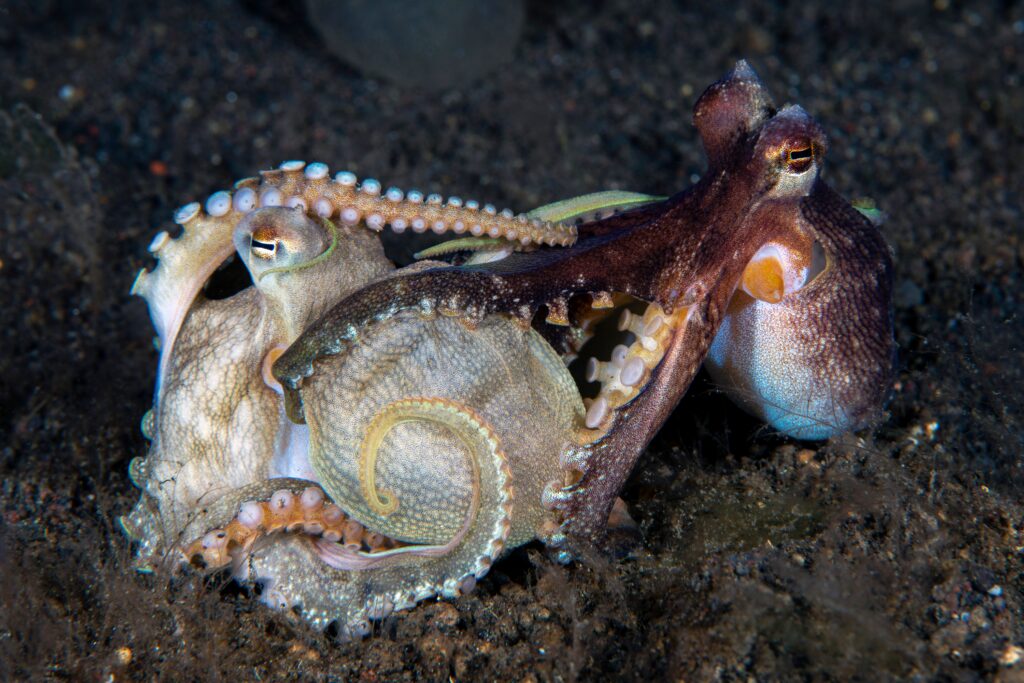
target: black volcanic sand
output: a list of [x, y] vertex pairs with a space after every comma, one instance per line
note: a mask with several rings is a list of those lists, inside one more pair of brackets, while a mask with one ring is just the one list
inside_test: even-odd
[[[622, 0], [531, 4], [514, 62], [458, 90], [413, 91], [374, 81], [331, 58], [297, 11], [282, 3], [215, 2], [185, 6], [47, 0], [0, 5], [0, 295], [0, 449], [3, 481], [0, 553], [0, 680], [567, 680], [608, 678], [694, 680], [1024, 680], [1024, 448], [1021, 160], [1024, 156], [1024, 8], [1009, 2], [966, 7], [950, 2], [788, 3], [776, 8]], [[151, 238], [178, 206], [287, 159], [320, 160], [401, 186], [456, 193], [522, 209], [589, 191], [614, 187], [669, 194], [688, 185], [705, 163], [689, 117], [693, 100], [741, 56], [748, 58], [779, 101], [798, 102], [821, 121], [831, 138], [826, 180], [848, 197], [870, 197], [889, 216], [882, 229], [894, 250], [900, 370], [893, 399], [878, 427], [823, 444], [801, 444], [770, 435], [700, 380], [648, 449], [623, 493], [643, 533], [643, 543], [625, 560], [598, 553], [566, 568], [553, 563], [538, 544], [520, 549], [496, 566], [472, 596], [449, 602], [431, 601], [383, 622], [364, 642], [342, 643], [262, 607], [250, 592], [214, 579], [141, 577], [129, 568], [130, 549], [114, 523], [139, 497], [127, 477], [128, 460], [147, 451], [137, 423], [150, 404], [156, 360], [145, 303], [127, 294]]]

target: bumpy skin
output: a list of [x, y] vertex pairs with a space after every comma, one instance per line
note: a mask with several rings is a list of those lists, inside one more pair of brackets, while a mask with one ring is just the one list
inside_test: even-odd
[[[264, 600], [282, 608], [300, 606], [303, 617], [319, 627], [336, 618], [346, 633], [366, 632], [368, 621], [434, 594], [453, 596], [471, 588], [504, 549], [538, 536], [568, 557], [572, 539], [601, 540], [614, 499], [644, 447], [673, 409], [703, 362], [735, 400], [779, 430], [799, 438], [821, 438], [866, 424], [887, 396], [893, 359], [890, 255], [876, 228], [818, 178], [826, 144], [821, 130], [799, 106], [777, 110], [753, 72], [743, 62], [699, 99], [694, 117], [709, 157], [709, 171], [697, 185], [662, 202], [603, 196], [596, 205], [630, 210], [581, 225], [573, 246], [509, 253], [535, 244], [566, 245], [577, 233], [572, 227], [481, 211], [472, 202], [387, 193], [369, 180], [357, 191], [346, 173], [325, 182], [325, 169], [292, 164], [209, 200], [206, 214], [194, 207], [182, 209], [183, 237], [153, 241], [160, 266], [140, 276], [135, 291], [146, 297], [163, 345], [150, 456], [133, 464], [133, 477], [145, 493], [124, 526], [142, 544], [141, 562], [180, 553], [264, 584]], [[428, 263], [393, 272], [367, 226], [493, 236], [510, 246], [460, 266]], [[599, 329], [600, 318], [623, 306], [622, 340], [607, 363], [591, 359], [586, 374], [601, 390], [584, 402], [566, 367]], [[256, 286], [224, 301], [205, 301], [199, 287], [234, 245], [252, 274]]]
[[[280, 395], [263, 380], [263, 362], [272, 349], [286, 347], [337, 298], [393, 271], [393, 265], [385, 257], [378, 239], [363, 229], [341, 228], [339, 238], [345, 244], [318, 268], [291, 273], [287, 278], [271, 276], [230, 298], [221, 300], [194, 299], [178, 331], [160, 339], [164, 351], [173, 344], [173, 350], [161, 363], [155, 410], [147, 415], [145, 429], [153, 438], [148, 458], [133, 460], [131, 475], [144, 492], [141, 502], [126, 522], [143, 546], [141, 555], [146, 562], [167, 551], [176, 539], [202, 528], [196, 513], [205, 505], [247, 484], [296, 473], [296, 466], [287, 459], [287, 442], [308, 440], [305, 429], [291, 424], [282, 416]], [[232, 234], [250, 232], [255, 224], [273, 224], [282, 229], [308, 229], [320, 237], [320, 229], [294, 209], [262, 208], [244, 217], [231, 217], [238, 227], [199, 216], [188, 225], [179, 243], [165, 243], [157, 253], [160, 263], [155, 273], [179, 287], [186, 287], [191, 272], [174, 273], [172, 269], [181, 261], [174, 250], [199, 234], [227, 232], [219, 238], [233, 245]]]
[[[144, 495], [123, 526], [140, 544], [139, 567], [147, 569], [164, 560], [191, 559], [190, 545], [212, 566], [231, 564], [237, 577], [262, 583], [264, 601], [281, 609], [301, 606], [303, 617], [320, 628], [337, 618], [345, 634], [366, 633], [368, 621], [436, 594], [454, 596], [472, 587], [509, 543], [518, 546], [553, 523], [540, 501], [543, 486], [558, 473], [558, 457], [569, 445], [584, 408], [564, 363], [536, 331], [497, 316], [472, 329], [452, 319], [428, 320], [414, 313], [379, 324], [343, 366], [319, 378], [325, 391], [320, 424], [294, 425], [285, 418], [280, 387], [268, 372], [273, 359], [332, 304], [372, 281], [444, 264], [426, 262], [395, 272], [372, 231], [344, 222], [345, 201], [324, 212], [339, 224], [298, 207], [231, 203], [226, 213], [214, 194], [204, 212], [190, 205], [178, 212], [185, 231], [176, 241], [161, 233], [151, 247], [159, 262], [156, 270], [141, 273], [133, 290], [148, 300], [163, 348], [154, 410], [147, 414], [144, 429], [154, 440], [148, 457], [133, 460], [131, 473]], [[226, 542], [211, 547], [209, 529], [223, 530], [245, 504], [293, 495], [297, 509], [311, 489], [341, 505], [350, 521], [360, 520], [388, 537], [389, 549], [370, 546], [355, 551], [327, 538], [332, 526], [325, 520], [299, 522], [298, 533], [271, 534], [288, 526], [269, 513], [256, 538], [228, 557]], [[391, 219], [414, 226], [425, 216], [441, 214], [471, 235], [477, 226], [515, 249], [525, 246], [521, 225], [530, 226], [538, 243], [575, 233], [575, 228], [532, 219], [511, 219], [485, 207], [440, 206], [434, 201], [388, 199], [361, 190], [353, 202], [385, 201]], [[198, 291], [231, 247], [250, 271], [254, 285], [225, 300], [208, 300]], [[266, 173], [255, 196], [312, 194], [300, 168]], [[381, 495], [398, 501], [397, 510], [380, 512]], [[302, 508], [308, 518], [330, 509], [319, 500], [315, 510]], [[355, 524], [357, 540], [370, 535], [363, 524]]]
[[[542, 306], [557, 313], [553, 319], [561, 323], [572, 299], [590, 295], [599, 307], [619, 293], [658, 305], [665, 313], [677, 315], [667, 347], [638, 394], [594, 420], [597, 428], [564, 456], [567, 486], [553, 480], [544, 502], [559, 513], [563, 529], [546, 540], [558, 546], [572, 536], [601, 539], [611, 505], [642, 450], [678, 402], [707, 355], [748, 265], [765, 245], [818, 244], [826, 264], [806, 288], [784, 292], [782, 313], [764, 322], [735, 308], [738, 329], [787, 327], [786, 335], [752, 339], [750, 334], [731, 334], [718, 355], [723, 387], [757, 412], [775, 417], [769, 406], [794, 409], [816, 427], [808, 436], [821, 437], [863, 425], [888, 395], [895, 350], [892, 327], [891, 258], [882, 237], [870, 222], [817, 177], [826, 145], [820, 128], [799, 106], [789, 106], [777, 112], [755, 73], [742, 61], [726, 78], [710, 87], [695, 105], [694, 119], [708, 154], [709, 170], [697, 185], [662, 202], [580, 227], [578, 240], [571, 249], [514, 255], [493, 264], [432, 270], [360, 290], [310, 326], [273, 367], [284, 387], [293, 418], [300, 418], [304, 386], [325, 356], [346, 352], [374, 322], [410, 309], [477, 320], [503, 312], [528, 323]], [[800, 378], [794, 385], [758, 382], [763, 375]], [[778, 366], [763, 367], [762, 348], [790, 348], [767, 359]], [[791, 426], [783, 417], [776, 417], [779, 428]], [[799, 437], [805, 428], [802, 422], [794, 430]]]

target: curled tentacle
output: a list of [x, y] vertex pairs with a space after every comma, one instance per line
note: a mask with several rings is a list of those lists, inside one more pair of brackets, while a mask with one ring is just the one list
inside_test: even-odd
[[[376, 479], [377, 459], [385, 440], [391, 431], [406, 423], [421, 422], [436, 424], [456, 438], [474, 457], [469, 458], [469, 467], [471, 471], [472, 501], [473, 517], [479, 504], [480, 473], [476, 455], [482, 449], [497, 448], [497, 438], [486, 424], [472, 409], [447, 399], [425, 397], [405, 399], [391, 403], [375, 415], [367, 429], [359, 451], [359, 480], [364, 499], [376, 513], [385, 516], [392, 514], [398, 508], [399, 500], [393, 491], [382, 493], [378, 488]], [[323, 467], [329, 467], [329, 462], [323, 462]]]
[[[303, 480], [275, 479], [241, 489], [209, 506], [191, 525], [179, 552], [186, 561], [201, 560], [208, 569], [233, 565], [235, 572], [266, 583], [266, 599], [284, 607], [300, 607], [318, 628], [336, 619], [347, 633], [364, 632], [368, 619], [382, 617], [396, 609], [405, 609], [434, 594], [452, 598], [469, 591], [487, 572], [507, 544], [513, 526], [514, 494], [508, 460], [493, 429], [475, 412], [452, 401], [438, 398], [412, 398], [392, 403], [385, 411], [380, 429], [367, 435], [372, 444], [390, 426], [409, 420], [439, 422], [468, 448], [475, 492], [458, 532], [443, 545], [405, 544], [361, 524], [327, 496], [319, 486]], [[320, 567], [314, 575], [310, 565]]]
[[[362, 632], [368, 621], [433, 595], [454, 596], [471, 589], [504, 549], [533, 538], [556, 521], [539, 503], [545, 484], [559, 472], [558, 456], [571, 444], [574, 428], [583, 420], [583, 409], [566, 367], [536, 332], [502, 317], [489, 318], [473, 330], [454, 319], [410, 314], [380, 321], [366, 330], [352, 353], [327, 360], [338, 365], [306, 386], [313, 480], [273, 480], [227, 494], [202, 516], [200, 525], [190, 525], [183, 551], [210, 566], [232, 565], [237, 575], [265, 583], [265, 599], [280, 607], [301, 605], [303, 616], [320, 627], [337, 617], [348, 632]], [[303, 497], [311, 498], [313, 509], [300, 508]], [[306, 494], [313, 485], [325, 495]]]

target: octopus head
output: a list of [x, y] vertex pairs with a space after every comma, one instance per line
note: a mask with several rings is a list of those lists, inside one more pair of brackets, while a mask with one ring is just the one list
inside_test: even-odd
[[739, 182], [747, 183], [756, 200], [744, 222], [747, 234], [763, 236], [743, 272], [705, 364], [715, 380], [736, 402], [784, 434], [803, 439], [821, 439], [859, 427], [876, 414], [889, 389], [895, 350], [892, 332], [892, 267], [888, 249], [876, 227], [819, 179], [828, 143], [818, 124], [798, 105], [775, 110], [748, 69], [741, 67], [698, 103], [698, 111], [734, 133], [727, 137], [718, 129], [704, 138], [712, 160], [747, 154]]

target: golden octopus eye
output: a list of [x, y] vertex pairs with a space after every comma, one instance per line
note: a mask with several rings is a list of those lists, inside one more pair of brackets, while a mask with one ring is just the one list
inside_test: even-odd
[[251, 234], [250, 239], [250, 251], [253, 256], [262, 259], [268, 260], [272, 259], [276, 256], [279, 242], [272, 230], [264, 229], [258, 229]]
[[801, 173], [807, 170], [812, 164], [815, 156], [813, 144], [803, 144], [790, 147], [784, 150], [783, 157], [788, 171], [792, 173]]

